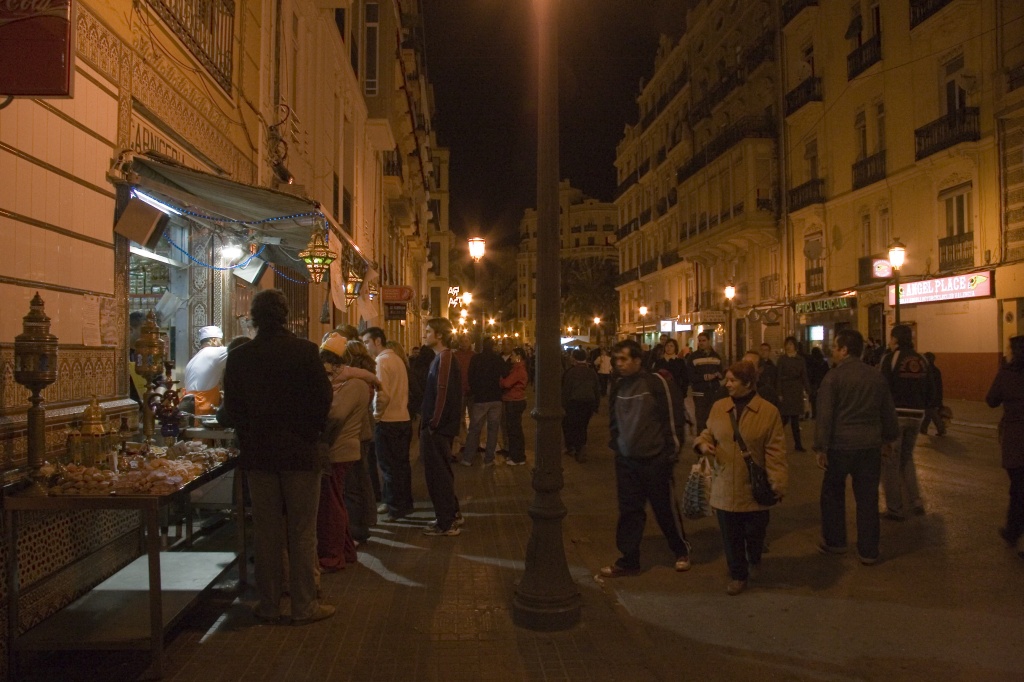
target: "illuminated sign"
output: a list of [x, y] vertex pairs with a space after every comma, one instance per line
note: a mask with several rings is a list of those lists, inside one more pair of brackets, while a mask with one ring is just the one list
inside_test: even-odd
[[[914, 304], [985, 298], [994, 296], [994, 271], [980, 272], [912, 282], [905, 282], [900, 284], [900, 304]], [[889, 306], [895, 306], [895, 287], [891, 284], [888, 288]]]
[[460, 287], [456, 286], [450, 286], [448, 289], [448, 306], [458, 308], [465, 307], [465, 303], [460, 293]]
[[874, 259], [872, 262], [872, 271], [873, 277], [883, 279], [891, 277], [893, 272], [893, 269], [890, 261], [883, 259]]
[[796, 314], [818, 313], [852, 309], [856, 307], [856, 298], [851, 296], [842, 296], [810, 301], [798, 302], [795, 305]]
[[660, 332], [669, 333], [673, 332], [674, 320], [660, 320]]

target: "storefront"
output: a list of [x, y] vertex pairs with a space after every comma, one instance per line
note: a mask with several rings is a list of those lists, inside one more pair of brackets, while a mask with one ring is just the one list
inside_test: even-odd
[[826, 356], [830, 355], [832, 343], [836, 334], [844, 328], [857, 328], [857, 297], [855, 293], [845, 293], [838, 296], [799, 301], [794, 304], [796, 318], [797, 338], [803, 343], [806, 353], [817, 346]]

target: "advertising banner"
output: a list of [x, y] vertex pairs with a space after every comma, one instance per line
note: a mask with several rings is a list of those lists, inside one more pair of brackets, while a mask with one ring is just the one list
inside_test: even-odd
[[[900, 286], [900, 304], [904, 305], [986, 298], [994, 296], [994, 270], [911, 282], [902, 282]], [[896, 302], [894, 285], [888, 285], [888, 304], [894, 307]]]

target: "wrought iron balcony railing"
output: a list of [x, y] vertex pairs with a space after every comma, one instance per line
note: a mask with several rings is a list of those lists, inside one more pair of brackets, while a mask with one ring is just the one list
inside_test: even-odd
[[628, 175], [619, 185], [616, 192], [616, 198], [618, 198], [624, 194], [628, 189], [638, 181], [638, 175], [637, 171], [634, 171]]
[[819, 293], [824, 291], [824, 267], [818, 267], [816, 268], [810, 268], [805, 270], [806, 293]]
[[921, 24], [953, 0], [910, 0], [910, 27], [912, 29]]
[[677, 250], [671, 250], [664, 253], [660, 256], [661, 268], [666, 268], [681, 261], [682, 259], [679, 255]]
[[768, 116], [748, 116], [739, 120], [716, 137], [704, 148], [698, 151], [685, 163], [677, 169], [676, 182], [680, 184], [723, 154], [744, 139], [751, 138], [773, 138], [777, 131], [774, 122]]
[[642, 226], [646, 224], [651, 221], [652, 217], [652, 210], [653, 209], [649, 208], [640, 213], [639, 220], [639, 225]]
[[397, 150], [383, 152], [382, 157], [382, 172], [384, 176], [402, 177], [402, 154]]
[[640, 276], [645, 276], [654, 272], [659, 268], [659, 258], [657, 256], [642, 263], [639, 267]]
[[979, 107], [965, 107], [956, 110], [916, 130], [915, 135], [916, 159], [920, 160], [937, 152], [963, 142], [980, 140], [980, 122]]
[[973, 231], [939, 239], [939, 271], [947, 271], [974, 267], [975, 262], [974, 257], [974, 236]]
[[814, 101], [820, 102], [823, 101], [823, 96], [822, 81], [820, 77], [814, 76], [810, 76], [795, 88], [786, 94], [786, 115], [789, 116], [807, 104]]
[[886, 177], [886, 150], [881, 151], [856, 162], [852, 166], [853, 181], [852, 184], [854, 189], [858, 189], [874, 183]]
[[789, 0], [783, 3], [781, 10], [781, 15], [782, 25], [785, 26], [791, 21], [798, 16], [801, 11], [807, 7], [818, 6], [818, 0]]
[[823, 203], [825, 199], [824, 192], [824, 184], [825, 182], [823, 178], [816, 178], [789, 190], [789, 210], [794, 211], [818, 203]]
[[232, 90], [232, 61], [233, 33], [235, 21], [235, 4], [233, 0], [146, 0], [149, 4], [195, 57], [200, 61], [213, 79], [229, 94]]
[[761, 277], [759, 282], [760, 296], [760, 300], [773, 299], [779, 298], [780, 284], [780, 277], [778, 273], [773, 274]]
[[862, 73], [872, 65], [880, 61], [882, 57], [881, 44], [881, 34], [878, 33], [867, 40], [859, 47], [849, 54], [847, 59], [848, 65], [848, 79], [851, 80]]

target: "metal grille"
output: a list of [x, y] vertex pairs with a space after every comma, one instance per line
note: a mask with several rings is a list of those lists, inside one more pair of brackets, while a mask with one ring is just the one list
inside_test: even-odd
[[217, 83], [227, 92], [231, 93], [232, 69], [232, 52], [235, 6], [233, 0], [147, 0], [150, 5], [196, 58], [200, 61]]

